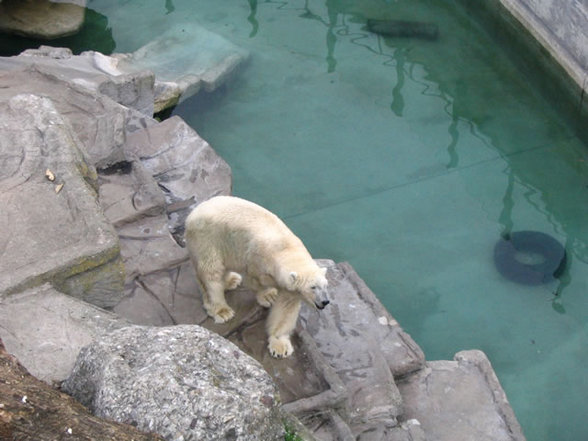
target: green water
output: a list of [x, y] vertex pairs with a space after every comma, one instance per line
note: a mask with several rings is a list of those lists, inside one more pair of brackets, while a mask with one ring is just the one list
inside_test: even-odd
[[[588, 148], [536, 88], [532, 77], [519, 68], [481, 27], [450, 0], [204, 1], [186, 0], [88, 1], [99, 21], [109, 46], [114, 40], [116, 52], [133, 51], [173, 25], [196, 23], [251, 51], [251, 60], [238, 77], [225, 88], [184, 102], [173, 111], [190, 123], [233, 168], [235, 194], [258, 202], [280, 215], [306, 243], [314, 257], [349, 261], [384, 304], [424, 350], [429, 360], [452, 358], [456, 351], [477, 348], [487, 352], [529, 441], [575, 441], [588, 439], [586, 418], [588, 317]], [[495, 269], [492, 251], [502, 232], [537, 229], [554, 237], [566, 246], [568, 265], [560, 280], [544, 285], [526, 286], [505, 280]], [[389, 39], [366, 32], [364, 24], [366, 16], [433, 22], [439, 27], [439, 39]]]

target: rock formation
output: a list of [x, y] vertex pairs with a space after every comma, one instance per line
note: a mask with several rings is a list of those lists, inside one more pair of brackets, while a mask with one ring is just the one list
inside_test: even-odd
[[[0, 217], [5, 227], [0, 234], [0, 334], [9, 350], [36, 376], [54, 384], [68, 378], [65, 387], [98, 414], [160, 432], [168, 440], [190, 432], [200, 439], [276, 439], [281, 435], [283, 418], [308, 440], [427, 440], [486, 439], [525, 440], [487, 359], [479, 353], [458, 353], [455, 361], [426, 362], [422, 352], [348, 264], [326, 261], [333, 302], [321, 312], [304, 310], [292, 340], [296, 350], [291, 358], [277, 361], [268, 354], [264, 323], [267, 312], [256, 304], [253, 293], [244, 291], [226, 297], [238, 314], [228, 323], [216, 324], [205, 314], [192, 265], [181, 243], [183, 218], [194, 205], [216, 194], [231, 194], [231, 169], [198, 134], [177, 116], [160, 123], [151, 117], [160, 79], [143, 70], [123, 72], [118, 68], [141, 57], [108, 57], [92, 52], [73, 57], [68, 50], [44, 48], [0, 61], [0, 131]], [[208, 68], [200, 68], [193, 78], [216, 72], [218, 86], [235, 68], [212, 57]], [[191, 76], [188, 71], [177, 84], [183, 95], [195, 90], [178, 85]], [[154, 63], [153, 44], [140, 55]], [[476, 426], [448, 421], [476, 421]], [[230, 412], [243, 409], [239, 417]]]

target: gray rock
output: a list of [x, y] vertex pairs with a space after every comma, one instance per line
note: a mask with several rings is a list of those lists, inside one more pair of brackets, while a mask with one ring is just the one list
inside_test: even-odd
[[227, 341], [205, 329], [195, 325], [183, 325], [174, 327], [158, 328], [133, 326], [114, 331], [82, 350], [70, 378], [63, 384], [63, 389], [87, 406], [98, 416], [132, 424], [143, 430], [157, 432], [169, 440], [237, 440], [266, 441], [283, 439], [283, 428], [279, 413], [279, 396], [271, 379], [258, 363]]
[[136, 221], [144, 217], [157, 215], [165, 213], [165, 198], [154, 178], [145, 169], [140, 161], [128, 161], [117, 164], [113, 167], [101, 170], [99, 174], [99, 200], [107, 219], [116, 227]]
[[504, 392], [485, 354], [479, 350], [458, 352], [453, 361], [440, 361], [428, 362], [425, 368], [401, 380], [398, 384], [404, 400], [405, 411], [404, 418], [419, 420], [429, 440], [448, 441], [525, 441], [524, 436], [511, 408]]
[[117, 68], [122, 72], [134, 73], [138, 71], [149, 70], [154, 72], [156, 77], [155, 92], [155, 112], [160, 111], [177, 103], [195, 94], [202, 88], [208, 91], [213, 91], [229, 79], [248, 58], [248, 52], [218, 35], [192, 23], [184, 25], [177, 25], [166, 32], [158, 39], [149, 43], [131, 54], [116, 54], [119, 61]]
[[145, 275], [166, 268], [172, 268], [177, 266], [188, 259], [188, 254], [186, 249], [179, 246], [170, 234], [167, 223], [167, 219], [165, 215], [150, 217], [145, 217], [138, 221], [118, 227], [117, 231], [120, 239], [121, 255], [123, 259], [128, 280], [140, 275]]
[[57, 110], [64, 118], [68, 119], [82, 145], [89, 159], [89, 163], [97, 167], [105, 167], [125, 159], [122, 146], [125, 140], [125, 126], [129, 110], [101, 94], [96, 93], [67, 81], [59, 76], [44, 70], [43, 66], [32, 66], [23, 70], [9, 71], [0, 74], [0, 101], [5, 101], [18, 94], [26, 93], [49, 97]]
[[402, 399], [394, 381], [393, 374], [415, 369], [422, 365], [424, 358], [422, 352], [407, 334], [403, 332], [396, 321], [390, 316], [348, 264], [337, 265], [329, 261], [323, 261], [322, 265], [328, 268], [329, 289], [333, 301], [321, 312], [308, 310], [302, 311], [302, 323], [306, 330], [313, 336], [320, 351], [341, 378], [347, 389], [347, 420], [355, 436], [380, 431], [386, 431], [397, 425], [397, 419], [402, 413]]
[[70, 374], [80, 350], [104, 333], [129, 324], [115, 315], [57, 291], [46, 284], [35, 288], [0, 299], [0, 336], [8, 352], [16, 356], [32, 375], [48, 383], [58, 383], [66, 379]]
[[[63, 118], [49, 99], [31, 95], [18, 95], [0, 103], [0, 223], [3, 227], [0, 236], [0, 296], [12, 293], [50, 281], [63, 285], [82, 298], [91, 298], [100, 306], [114, 306], [122, 295], [123, 274], [119, 259], [119, 243], [114, 229], [105, 219], [98, 204], [95, 191], [88, 183], [95, 183], [96, 175], [94, 169], [88, 165], [77, 138], [67, 120]], [[86, 271], [89, 277], [84, 278], [82, 284], [76, 284], [72, 278]], [[54, 177], [53, 182], [45, 175], [48, 169]]]
[[170, 218], [170, 227], [177, 239], [183, 236], [183, 225], [186, 217], [196, 204], [213, 196], [231, 193], [231, 170], [227, 163], [214, 152], [210, 145], [179, 117], [173, 117], [158, 124], [134, 132], [127, 137], [125, 151], [127, 158], [139, 158], [144, 166], [156, 179], [160, 187], [164, 190], [167, 203], [167, 211]]
[[93, 51], [87, 51], [77, 55], [73, 55], [70, 49], [47, 46], [41, 46], [37, 49], [29, 49], [14, 57], [0, 57], [0, 70], [22, 70], [33, 65], [42, 67], [43, 71], [59, 77], [64, 81], [74, 84], [94, 92], [103, 94], [122, 105], [138, 111], [148, 116], [152, 116], [154, 108], [154, 74], [149, 71], [138, 71], [131, 73], [124, 73], [117, 69], [118, 59]]
[[172, 268], [163, 268], [158, 271], [135, 278], [127, 283], [125, 290], [125, 296], [113, 310], [135, 324], [160, 326], [180, 324], [201, 324], [206, 321], [207, 316], [202, 306], [202, 301], [196, 285], [196, 277], [192, 264], [187, 261], [180, 265]]
[[74, 0], [66, 2], [59, 2], [47, 0], [30, 0], [28, 1], [6, 1], [0, 4], [0, 32], [15, 34], [31, 38], [47, 39], [48, 40], [70, 35], [77, 33], [83, 24], [85, 15], [85, 0]]

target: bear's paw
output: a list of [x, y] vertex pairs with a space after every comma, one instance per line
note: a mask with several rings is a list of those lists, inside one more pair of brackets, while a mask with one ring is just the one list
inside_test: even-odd
[[235, 272], [230, 271], [225, 274], [224, 281], [224, 286], [225, 290], [232, 290], [237, 288], [242, 282], [242, 276], [239, 274]]
[[271, 355], [276, 358], [285, 358], [290, 356], [294, 351], [294, 349], [288, 337], [278, 337], [270, 336], [268, 348]]
[[228, 321], [233, 318], [235, 314], [234, 310], [227, 305], [221, 306], [212, 311], [209, 315], [214, 319], [215, 323], [224, 323]]
[[264, 307], [268, 308], [272, 306], [276, 299], [278, 295], [277, 289], [272, 287], [273, 288], [267, 288], [258, 292], [256, 295], [257, 303]]

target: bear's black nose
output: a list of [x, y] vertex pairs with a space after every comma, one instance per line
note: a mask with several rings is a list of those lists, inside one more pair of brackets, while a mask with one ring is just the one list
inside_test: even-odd
[[328, 300], [322, 300], [321, 302], [321, 306], [318, 308], [323, 309], [325, 309], [323, 308], [331, 302]]

